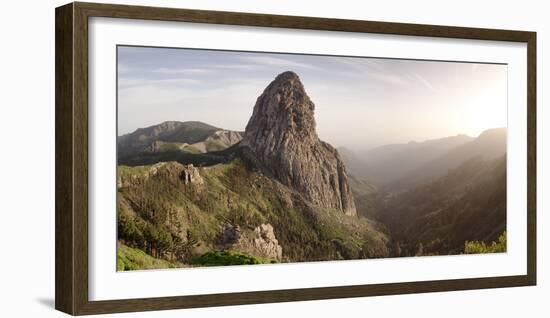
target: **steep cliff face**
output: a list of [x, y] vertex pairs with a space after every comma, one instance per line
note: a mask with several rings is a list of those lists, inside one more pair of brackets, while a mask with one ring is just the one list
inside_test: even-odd
[[273, 175], [277, 180], [301, 194], [307, 200], [319, 207], [339, 209], [348, 215], [357, 215], [353, 197], [348, 182], [346, 168], [337, 150], [327, 143], [320, 140], [316, 132], [314, 114], [314, 104], [308, 96], [298, 76], [292, 72], [284, 72], [276, 77], [268, 86], [257, 100], [251, 117], [246, 128], [241, 145], [249, 147], [257, 158]]

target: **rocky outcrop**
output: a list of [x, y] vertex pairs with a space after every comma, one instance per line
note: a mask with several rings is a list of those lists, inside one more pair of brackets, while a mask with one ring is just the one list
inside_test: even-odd
[[219, 238], [218, 248], [226, 250], [229, 249], [245, 253], [251, 255], [281, 261], [283, 251], [275, 235], [273, 227], [271, 224], [262, 224], [251, 231], [250, 230], [242, 231], [239, 225], [226, 224], [223, 229], [222, 233]]
[[219, 244], [223, 247], [227, 248], [227, 246], [230, 246], [238, 243], [241, 237], [241, 229], [239, 225], [234, 225], [228, 223], [224, 225], [222, 232], [219, 238]]
[[162, 162], [153, 165], [147, 169], [137, 174], [123, 173], [119, 170], [117, 178], [117, 188], [133, 186], [146, 183], [145, 182], [149, 179], [159, 174], [167, 178], [178, 179], [186, 185], [190, 184], [199, 185], [205, 184], [200, 172], [200, 168], [195, 167], [191, 164], [185, 165], [175, 162]]
[[192, 164], [188, 164], [190, 165], [182, 165], [182, 168], [180, 174], [180, 178], [184, 183], [185, 184], [196, 184], [201, 185], [205, 182], [204, 181], [199, 172], [199, 168], [194, 167]]
[[357, 215], [353, 197], [348, 183], [346, 168], [337, 150], [327, 143], [321, 141], [316, 133], [314, 113], [315, 106], [306, 93], [303, 85], [297, 75], [292, 72], [284, 72], [276, 77], [268, 86], [257, 100], [251, 117], [246, 128], [241, 145], [249, 148], [258, 160], [278, 181], [299, 193], [316, 207], [333, 208], [343, 211], [346, 215]]
[[252, 242], [252, 247], [260, 253], [260, 255], [280, 261], [282, 258], [282, 248], [279, 244], [277, 239], [276, 239], [273, 227], [271, 224], [262, 224], [254, 229], [254, 236]]

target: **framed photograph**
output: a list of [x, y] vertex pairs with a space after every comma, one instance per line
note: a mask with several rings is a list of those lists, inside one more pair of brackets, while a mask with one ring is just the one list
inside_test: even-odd
[[84, 3], [70, 3], [56, 9], [56, 309], [75, 315], [200, 307], [536, 285], [536, 32], [319, 18]]

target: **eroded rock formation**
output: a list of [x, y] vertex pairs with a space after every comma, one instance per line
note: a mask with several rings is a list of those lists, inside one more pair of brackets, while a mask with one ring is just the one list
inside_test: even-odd
[[337, 150], [327, 143], [320, 140], [316, 132], [316, 125], [314, 115], [314, 104], [307, 95], [299, 77], [294, 73], [289, 71], [278, 75], [274, 81], [269, 84], [257, 101], [254, 107], [253, 114], [247, 125], [241, 145], [249, 147], [255, 156], [278, 181], [299, 193], [314, 206], [339, 209], [348, 215], [357, 215], [353, 197], [348, 183], [346, 168]]

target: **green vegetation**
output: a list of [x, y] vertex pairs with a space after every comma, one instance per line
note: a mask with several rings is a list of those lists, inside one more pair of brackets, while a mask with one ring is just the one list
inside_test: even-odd
[[348, 175], [348, 180], [349, 184], [354, 196], [357, 211], [358, 215], [370, 218], [376, 216], [372, 214], [380, 208], [375, 205], [380, 201], [375, 198], [380, 194], [380, 190], [374, 185], [368, 181], [363, 178], [359, 178], [352, 175]]
[[145, 152], [183, 152], [192, 154], [196, 154], [202, 152], [192, 145], [186, 143], [176, 142], [156, 141], [149, 147], [153, 147], [152, 149]]
[[[123, 181], [118, 191], [118, 228], [119, 242], [129, 250], [142, 251], [142, 255], [119, 255], [119, 268], [126, 270], [178, 266], [206, 266], [265, 263], [270, 261], [248, 250], [232, 249], [229, 253], [219, 242], [224, 226], [228, 224], [241, 227], [243, 233], [250, 233], [262, 224], [271, 224], [279, 244], [283, 250], [283, 258], [277, 261], [288, 262], [370, 258], [396, 256], [433, 255], [500, 251], [501, 239], [495, 244], [486, 243], [498, 239], [493, 232], [502, 233], [505, 229], [505, 159], [492, 162], [475, 159], [452, 171], [446, 176], [433, 182], [388, 198], [364, 181], [356, 180], [352, 181], [364, 198], [371, 201], [365, 208], [382, 223], [363, 217], [350, 217], [336, 210], [310, 207], [300, 196], [251, 167], [243, 160], [236, 158], [231, 161], [202, 168], [190, 168], [175, 162], [133, 167], [118, 166], [118, 174]], [[190, 182], [183, 177], [185, 169], [198, 169], [201, 182]], [[158, 266], [145, 261], [147, 257], [166, 262]]]
[[134, 176], [140, 177], [145, 175], [151, 170], [151, 166], [141, 166], [131, 167], [120, 165], [117, 168], [118, 176], [123, 178], [125, 177], [130, 178]]
[[[156, 175], [151, 176], [143, 171], [151, 171], [153, 167], [119, 167], [119, 176], [125, 180], [136, 183], [119, 189], [118, 206], [118, 239], [128, 245], [142, 250], [155, 257], [183, 262], [190, 256], [191, 250], [198, 244], [197, 233], [201, 234], [203, 240], [213, 240], [216, 233], [204, 230], [204, 227], [214, 229], [211, 225], [215, 220], [211, 215], [203, 214], [185, 196], [185, 191], [193, 191], [192, 187], [185, 187], [180, 180], [176, 164], [165, 164], [157, 167]], [[189, 219], [199, 224], [196, 226], [188, 223]]]
[[205, 254], [191, 259], [190, 262], [191, 265], [200, 266], [213, 266], [236, 265], [262, 264], [275, 263], [277, 261], [272, 260], [248, 255], [232, 251], [212, 251]]
[[499, 237], [497, 241], [494, 241], [489, 244], [481, 241], [466, 241], [464, 247], [464, 253], [467, 254], [495, 253], [501, 253], [506, 252], [507, 248], [507, 239], [506, 232], [503, 232]]
[[498, 235], [506, 230], [506, 158], [502, 157], [494, 160], [486, 160], [480, 157], [474, 157], [455, 169], [450, 171], [444, 176], [422, 185], [400, 193], [394, 194], [379, 195], [380, 202], [371, 206], [380, 207], [376, 213], [377, 219], [388, 227], [391, 234], [394, 256], [437, 255], [459, 254], [464, 252], [464, 241], [478, 241], [489, 242], [498, 239]]
[[183, 150], [175, 150], [155, 152], [144, 152], [130, 156], [122, 157], [117, 158], [119, 166], [146, 166], [161, 162], [169, 162], [173, 161], [182, 163], [183, 164], [193, 164], [198, 166], [209, 165], [207, 166], [226, 162], [226, 156], [222, 153], [213, 152], [209, 153], [200, 153], [202, 152], [198, 147], [199, 144], [186, 146]]
[[163, 260], [157, 259], [147, 254], [143, 251], [139, 249], [129, 247], [122, 244], [118, 244], [117, 255], [117, 271], [124, 271], [144, 269], [150, 269], [173, 268], [180, 267], [183, 265], [171, 262]]
[[155, 141], [150, 147], [154, 147], [154, 151], [152, 150], [150, 151], [157, 152], [179, 151], [189, 145], [186, 143], [175, 142]]
[[197, 146], [192, 145], [188, 145], [183, 148], [183, 150], [184, 152], [192, 154], [197, 154], [201, 153], [201, 150], [196, 147]]
[[[229, 163], [200, 168], [201, 182], [187, 183], [181, 177], [184, 166], [171, 162], [149, 166], [131, 167], [119, 166], [118, 173], [124, 184], [118, 191], [118, 227], [119, 241], [128, 246], [139, 249], [157, 258], [180, 263], [206, 266], [207, 263], [244, 261], [240, 258], [214, 251], [225, 249], [219, 246], [219, 238], [225, 224], [238, 225], [244, 233], [264, 224], [271, 224], [279, 244], [283, 250], [283, 262], [384, 257], [388, 255], [387, 236], [381, 232], [376, 224], [364, 218], [346, 216], [341, 211], [312, 208], [300, 196], [248, 166], [241, 159], [235, 159]], [[247, 255], [261, 262], [261, 255]]]

